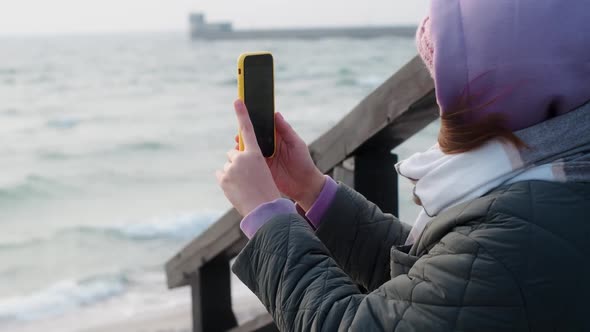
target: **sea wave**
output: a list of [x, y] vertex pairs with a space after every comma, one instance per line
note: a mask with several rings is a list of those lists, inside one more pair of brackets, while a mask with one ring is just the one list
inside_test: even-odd
[[40, 151], [38, 154], [39, 158], [46, 160], [65, 160], [69, 159], [73, 157], [73, 155], [64, 152], [58, 151]]
[[120, 145], [115, 151], [116, 152], [141, 151], [157, 151], [170, 149], [173, 147], [170, 145], [162, 142], [154, 141], [142, 141], [138, 142]]
[[343, 76], [336, 81], [336, 85], [344, 87], [344, 86], [370, 88], [375, 88], [379, 86], [384, 80], [379, 77], [375, 76], [357, 77], [347, 76]]
[[54, 118], [47, 121], [46, 123], [47, 127], [53, 128], [56, 129], [71, 129], [77, 126], [81, 123], [81, 120], [77, 118], [73, 117], [68, 117], [64, 116], [62, 117]]
[[[0, 299], [0, 328], [4, 324], [35, 321], [67, 314], [108, 301], [123, 297], [150, 283], [154, 283], [153, 279], [157, 277], [155, 284], [161, 284], [161, 262], [156, 266], [141, 263], [137, 266], [127, 266], [117, 272], [100, 272], [90, 277], [86, 276], [63, 280], [32, 293]], [[160, 245], [165, 243], [165, 248], [169, 248], [196, 236], [206, 229], [221, 213], [207, 210], [206, 212], [189, 213], [162, 218], [154, 218], [138, 223], [65, 227], [44, 238], [33, 237], [19, 241], [15, 238], [0, 244], [0, 249], [5, 255], [16, 256], [21, 255], [21, 251], [38, 252], [49, 249], [60, 252], [67, 249], [56, 249], [56, 245], [68, 249], [71, 243], [100, 244], [107, 243], [110, 251], [103, 255], [109, 255], [121, 248], [126, 248], [130, 245], [141, 248], [145, 244], [146, 248], [154, 248], [154, 243], [159, 248], [164, 248]], [[3, 276], [9, 280], [14, 280], [15, 276]]]
[[18, 72], [19, 71], [15, 68], [7, 67], [9, 68], [4, 67], [6, 68], [0, 68], [0, 76], [11, 75], [16, 75]]
[[11, 240], [0, 242], [0, 250], [12, 250], [27, 249], [44, 245], [50, 243], [62, 243], [70, 239], [83, 240], [84, 238], [103, 237], [106, 239], [116, 239], [126, 241], [179, 240], [187, 240], [196, 236], [206, 229], [206, 228], [222, 214], [220, 212], [209, 212], [189, 213], [163, 218], [154, 218], [144, 222], [110, 225], [74, 226], [61, 229], [46, 237], [34, 237], [17, 240]]
[[67, 187], [52, 179], [38, 175], [32, 174], [25, 177], [21, 182], [5, 187], [0, 187], [0, 203], [5, 202], [10, 202], [33, 198], [46, 198], [51, 197], [54, 192], [62, 192], [68, 189]]
[[134, 223], [119, 225], [97, 226], [81, 226], [62, 230], [57, 233], [57, 237], [74, 233], [80, 235], [102, 234], [125, 239], [138, 241], [160, 239], [181, 239], [190, 238], [201, 232], [219, 216], [219, 213], [199, 213], [197, 214], [189, 214], [166, 218], [157, 218], [141, 223]]
[[[133, 291], [137, 287], [143, 287], [157, 275], [157, 284], [161, 284], [161, 262], [156, 266], [142, 264], [136, 267], [128, 266], [118, 272], [110, 273], [101, 272], [95, 275], [63, 280], [32, 293], [0, 299], [0, 328], [4, 324], [35, 321], [67, 314], [111, 300], [115, 300]], [[112, 252], [116, 252], [120, 248], [125, 248], [129, 245], [140, 246], [144, 244], [149, 248], [153, 248], [153, 243], [169, 243], [176, 247], [180, 243], [198, 235], [210, 225], [221, 214], [216, 212], [199, 212], [161, 218], [155, 218], [139, 223], [112, 225], [80, 226], [63, 228], [44, 238], [33, 237], [19, 241], [15, 239], [0, 243], [0, 251], [9, 256], [21, 256], [21, 251], [38, 252], [48, 247], [58, 251], [57, 246], [71, 247], [68, 243], [108, 243]], [[10, 280], [16, 276], [4, 276]]]
[[1, 242], [0, 243], [0, 251], [2, 250], [13, 249], [17, 249], [29, 247], [37, 245], [47, 240], [45, 238], [37, 237], [31, 237], [31, 238], [16, 240], [5, 240]]
[[383, 84], [384, 79], [376, 75], [362, 77], [358, 80], [358, 84], [363, 87], [370, 88], [374, 88], [378, 87], [382, 82]]
[[88, 151], [76, 153], [62, 151], [55, 149], [38, 149], [37, 154], [38, 158], [42, 160], [62, 161], [63, 160], [85, 158], [102, 157], [112, 155], [110, 156], [125, 155], [135, 152], [143, 153], [147, 152], [149, 153], [170, 150], [174, 149], [174, 145], [154, 140], [146, 140], [144, 141], [139, 141], [120, 144], [111, 148], [105, 149], [97, 149], [93, 151]]
[[217, 85], [222, 86], [234, 86], [238, 83], [237, 82], [235, 77], [228, 77], [219, 79], [218, 78]]
[[58, 315], [62, 314], [68, 311], [91, 305], [108, 299], [123, 294], [130, 283], [127, 277], [123, 274], [111, 274], [76, 280], [64, 280], [26, 296], [6, 298], [0, 300], [0, 321], [30, 321]]
[[5, 109], [0, 109], [0, 115], [5, 116], [9, 116], [11, 117], [19, 115], [23, 112], [17, 108], [3, 108]]

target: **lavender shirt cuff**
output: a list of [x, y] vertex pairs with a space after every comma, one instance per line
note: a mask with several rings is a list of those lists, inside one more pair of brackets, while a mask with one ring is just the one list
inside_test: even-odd
[[325, 175], [326, 180], [324, 184], [323, 188], [318, 197], [312, 206], [306, 214], [307, 218], [315, 231], [318, 228], [323, 217], [328, 208], [331, 204], [336, 194], [338, 187], [337, 183], [333, 179], [327, 175]]
[[270, 202], [262, 204], [256, 208], [243, 218], [240, 224], [240, 227], [244, 234], [250, 239], [254, 236], [257, 231], [268, 221], [273, 217], [280, 214], [284, 214], [297, 213], [295, 206], [290, 200], [284, 198], [280, 198]]
[[325, 175], [326, 180], [322, 189], [318, 197], [310, 209], [305, 213], [301, 207], [293, 204], [290, 200], [282, 198], [263, 204], [259, 206], [244, 217], [240, 224], [240, 228], [250, 240], [260, 228], [269, 220], [273, 217], [280, 214], [298, 213], [305, 217], [311, 227], [315, 230], [318, 228], [323, 216], [334, 199], [338, 186], [336, 182], [330, 177]]

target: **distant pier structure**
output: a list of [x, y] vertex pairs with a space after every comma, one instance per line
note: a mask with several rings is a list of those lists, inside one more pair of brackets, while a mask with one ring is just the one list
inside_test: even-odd
[[223, 22], [207, 23], [204, 13], [192, 13], [189, 17], [191, 38], [196, 40], [201, 39], [209, 40], [230, 39], [306, 39], [333, 38], [371, 38], [389, 36], [405, 37], [412, 38], [416, 32], [416, 26], [375, 26], [308, 28], [274, 29], [266, 29], [234, 30], [233, 26], [231, 22]]

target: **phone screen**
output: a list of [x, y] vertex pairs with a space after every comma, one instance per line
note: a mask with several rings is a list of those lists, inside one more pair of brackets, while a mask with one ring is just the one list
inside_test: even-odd
[[244, 61], [244, 101], [248, 109], [258, 143], [262, 152], [265, 157], [269, 157], [273, 155], [275, 149], [274, 134], [274, 93], [273, 70], [273, 60], [272, 55], [268, 54], [247, 56]]

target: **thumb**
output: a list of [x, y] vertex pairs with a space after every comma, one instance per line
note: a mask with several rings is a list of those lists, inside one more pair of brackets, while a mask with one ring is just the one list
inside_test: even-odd
[[245, 150], [256, 150], [260, 151], [252, 123], [251, 122], [248, 111], [243, 101], [238, 99], [234, 103], [234, 107], [236, 114], [240, 131], [241, 136], [244, 142]]

